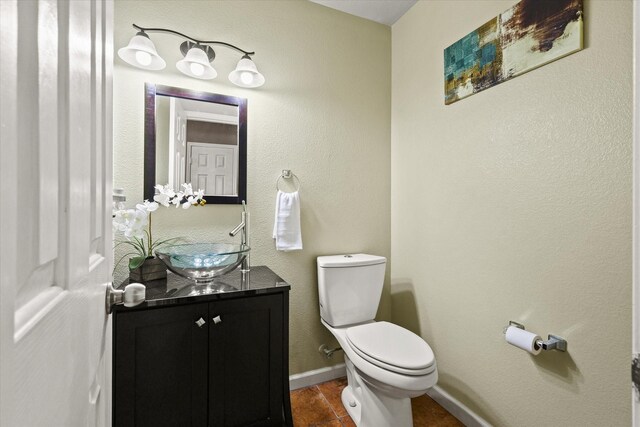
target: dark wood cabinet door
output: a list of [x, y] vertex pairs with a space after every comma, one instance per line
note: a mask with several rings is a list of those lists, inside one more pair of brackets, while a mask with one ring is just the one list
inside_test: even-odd
[[266, 426], [283, 426], [283, 329], [285, 328], [283, 310], [283, 294], [269, 295], [220, 301], [210, 303], [209, 310], [209, 422], [209, 427]]
[[[208, 384], [208, 329], [210, 322], [207, 303], [118, 313], [114, 321], [114, 409], [113, 418], [114, 426], [158, 427], [165, 426], [207, 426]], [[196, 323], [200, 318], [207, 323], [200, 326]]]

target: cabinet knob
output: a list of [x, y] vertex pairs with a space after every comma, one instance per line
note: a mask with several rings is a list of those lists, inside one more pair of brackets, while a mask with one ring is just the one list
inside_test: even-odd
[[198, 327], [202, 327], [205, 323], [206, 325], [206, 322], [202, 317], [198, 319], [195, 323]]
[[218, 324], [222, 322], [222, 320], [220, 316], [217, 316], [212, 319], [214, 323], [214, 324]]

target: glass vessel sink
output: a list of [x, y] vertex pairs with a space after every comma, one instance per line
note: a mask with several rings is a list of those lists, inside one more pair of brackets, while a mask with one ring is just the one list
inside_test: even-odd
[[194, 280], [198, 283], [212, 281], [216, 277], [229, 273], [239, 266], [250, 251], [250, 246], [240, 244], [218, 243], [195, 243], [189, 244], [172, 245], [154, 252], [167, 266], [169, 270], [183, 277]]

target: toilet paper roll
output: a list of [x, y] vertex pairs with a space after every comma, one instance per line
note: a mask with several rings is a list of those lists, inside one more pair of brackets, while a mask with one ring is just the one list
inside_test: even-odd
[[509, 326], [506, 331], [505, 335], [506, 341], [510, 344], [526, 351], [534, 355], [538, 355], [541, 351], [541, 347], [536, 345], [536, 341], [541, 340], [540, 336], [522, 329], [518, 328], [514, 326]]

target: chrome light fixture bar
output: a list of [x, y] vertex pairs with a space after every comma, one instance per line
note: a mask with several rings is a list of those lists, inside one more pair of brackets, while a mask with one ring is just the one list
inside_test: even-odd
[[252, 88], [262, 86], [265, 81], [264, 76], [258, 72], [257, 68], [251, 57], [255, 52], [246, 51], [234, 45], [225, 42], [217, 41], [200, 40], [170, 29], [160, 28], [146, 28], [133, 24], [133, 28], [139, 30], [127, 46], [118, 50], [118, 54], [121, 59], [131, 65], [140, 68], [150, 70], [160, 70], [166, 67], [166, 63], [158, 54], [153, 43], [146, 32], [168, 33], [187, 39], [179, 47], [184, 58], [176, 63], [178, 70], [188, 76], [200, 79], [214, 79], [218, 74], [211, 64], [215, 57], [215, 53], [211, 45], [220, 45], [237, 51], [243, 54], [236, 67], [229, 75], [229, 80], [234, 84], [241, 87]]

